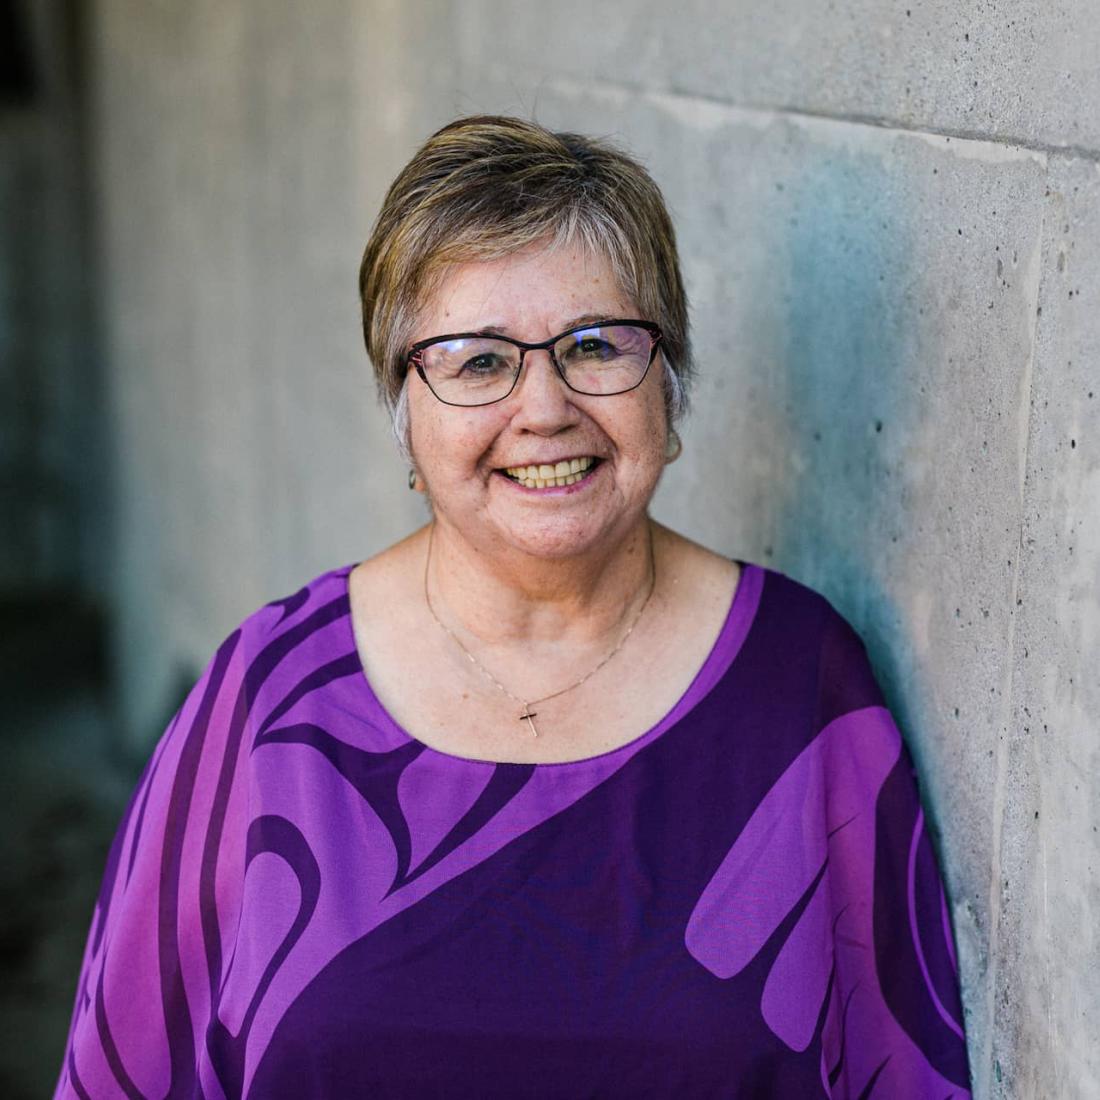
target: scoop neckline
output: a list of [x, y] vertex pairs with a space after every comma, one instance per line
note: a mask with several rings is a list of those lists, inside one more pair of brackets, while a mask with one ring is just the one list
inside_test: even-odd
[[341, 578], [345, 606], [344, 627], [351, 643], [357, 685], [376, 720], [403, 743], [418, 745], [424, 753], [459, 764], [480, 765], [488, 768], [511, 767], [538, 769], [574, 769], [607, 763], [617, 756], [629, 756], [657, 740], [674, 727], [715, 689], [736, 662], [756, 615], [764, 580], [764, 567], [734, 557], [733, 562], [739, 566], [738, 581], [721, 627], [709, 651], [684, 691], [660, 719], [643, 732], [620, 745], [597, 754], [569, 760], [540, 762], [508, 761], [469, 757], [437, 748], [418, 738], [398, 722], [377, 695], [368, 677], [359, 652], [353, 624], [349, 575], [360, 562], [352, 562], [335, 571]]

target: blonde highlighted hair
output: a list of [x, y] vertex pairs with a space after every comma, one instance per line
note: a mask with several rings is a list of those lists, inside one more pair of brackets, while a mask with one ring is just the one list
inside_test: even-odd
[[394, 417], [398, 441], [406, 447], [406, 356], [417, 315], [448, 269], [459, 263], [497, 259], [543, 241], [550, 247], [578, 244], [608, 260], [623, 292], [637, 304], [643, 316], [661, 325], [667, 410], [672, 423], [684, 412], [686, 390], [693, 374], [686, 300], [671, 219], [659, 188], [642, 165], [607, 141], [567, 132], [553, 132], [533, 122], [505, 116], [474, 116], [455, 120], [429, 137], [389, 188], [364, 253], [359, 278], [364, 338], [382, 398]]

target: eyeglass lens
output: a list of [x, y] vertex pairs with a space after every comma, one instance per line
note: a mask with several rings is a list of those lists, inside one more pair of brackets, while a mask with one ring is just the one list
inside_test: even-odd
[[[569, 386], [579, 392], [592, 395], [610, 395], [630, 390], [640, 383], [651, 361], [653, 337], [646, 329], [630, 325], [592, 326], [566, 334], [553, 345], [553, 354]], [[421, 364], [430, 387], [441, 400], [460, 405], [486, 404], [504, 398], [513, 387], [520, 364], [521, 350], [506, 340], [489, 337], [468, 337], [431, 344], [422, 351]]]

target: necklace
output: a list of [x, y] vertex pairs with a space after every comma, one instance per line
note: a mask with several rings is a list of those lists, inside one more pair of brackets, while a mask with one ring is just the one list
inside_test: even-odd
[[653, 595], [656, 583], [656, 564], [653, 543], [652, 527], [648, 526], [651, 569], [649, 591], [626, 631], [611, 651], [597, 664], [578, 680], [554, 692], [532, 700], [526, 700], [516, 695], [501, 683], [474, 655], [454, 632], [437, 615], [431, 603], [428, 588], [428, 576], [434, 536], [434, 521], [429, 532], [429, 540], [424, 573], [424, 599], [430, 614], [437, 624], [455, 643], [479, 672], [502, 693], [524, 709], [517, 717], [520, 722], [526, 721], [533, 737], [538, 737], [538, 731], [533, 721], [538, 712], [531, 710], [533, 706], [561, 696], [579, 687], [601, 669], [621, 650], [639, 622]]

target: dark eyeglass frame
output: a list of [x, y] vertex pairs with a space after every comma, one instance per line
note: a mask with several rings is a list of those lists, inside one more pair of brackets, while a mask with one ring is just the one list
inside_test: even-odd
[[[556, 372], [568, 389], [586, 396], [605, 397], [628, 393], [640, 386], [647, 376], [663, 339], [663, 333], [656, 323], [639, 319], [607, 319], [574, 326], [543, 342], [527, 343], [497, 333], [477, 332], [464, 332], [438, 336], [419, 341], [410, 347], [405, 359], [406, 369], [414, 366], [421, 379], [438, 400], [453, 407], [468, 408], [483, 407], [506, 399], [514, 390], [521, 374], [526, 353], [533, 350], [547, 350]], [[432, 345], [459, 339], [499, 339], [520, 349], [520, 356], [511, 385], [506, 393], [489, 401], [470, 404], [448, 401], [436, 392], [427, 378], [423, 363], [423, 352]], [[563, 338], [577, 332], [616, 326], [629, 326], [639, 328], [649, 333], [651, 340], [647, 365], [636, 383], [626, 389], [607, 393], [592, 393], [578, 389], [569, 382], [554, 352], [554, 345]]]

